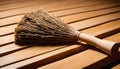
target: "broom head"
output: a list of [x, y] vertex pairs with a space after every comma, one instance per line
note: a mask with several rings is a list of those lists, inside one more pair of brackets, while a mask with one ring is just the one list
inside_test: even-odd
[[26, 13], [22, 19], [18, 24], [17, 28], [15, 28], [15, 43], [18, 44], [52, 44], [63, 43], [67, 43], [76, 42], [77, 40], [77, 39], [74, 33], [75, 33], [74, 29], [70, 27], [66, 24], [61, 21], [61, 20], [54, 16], [47, 13], [47, 12], [40, 9], [40, 10], [29, 13]]

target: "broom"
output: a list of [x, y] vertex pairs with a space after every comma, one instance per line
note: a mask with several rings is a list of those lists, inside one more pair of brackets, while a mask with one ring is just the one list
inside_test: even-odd
[[47, 13], [47, 12], [40, 9], [40, 10], [34, 12], [28, 13], [26, 13], [24, 17], [22, 19], [18, 24], [17, 28], [15, 30], [15, 43], [18, 44], [35, 44], [33, 43], [40, 44], [47, 44], [45, 43], [49, 44], [54, 43], [52, 44], [57, 43], [66, 43], [77, 42], [79, 40], [85, 41], [87, 43], [91, 45], [95, 46], [100, 49], [107, 53], [108, 54], [113, 54], [118, 53], [119, 45], [118, 43], [112, 41], [102, 40], [93, 36], [80, 32], [75, 30], [71, 27], [61, 21], [61, 20], [54, 16]]

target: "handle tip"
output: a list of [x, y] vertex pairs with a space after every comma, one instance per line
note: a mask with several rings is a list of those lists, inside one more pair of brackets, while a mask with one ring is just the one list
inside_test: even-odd
[[120, 43], [115, 43], [113, 47], [112, 46], [111, 55], [116, 55], [120, 54], [119, 47], [120, 47]]

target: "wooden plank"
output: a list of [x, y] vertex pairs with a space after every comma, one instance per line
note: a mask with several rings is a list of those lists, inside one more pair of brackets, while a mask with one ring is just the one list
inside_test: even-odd
[[29, 46], [22, 46], [16, 45], [13, 43], [9, 44], [4, 46], [5, 47], [0, 47], [0, 57], [4, 56], [17, 51], [24, 49], [29, 48]]
[[[0, 19], [0, 28], [3, 27], [15, 24], [21, 20], [24, 15], [18, 15], [20, 16], [15, 16], [3, 19]], [[7, 23], [7, 21], [8, 21], [8, 22]]]
[[104, 39], [108, 40], [112, 38], [113, 38], [115, 39], [111, 39], [113, 40], [111, 41], [120, 42], [120, 37], [119, 39], [120, 33], [120, 32], [112, 36], [110, 36]]
[[[6, 11], [1, 12], [0, 15], [1, 15], [0, 18], [1, 19], [9, 17], [23, 14], [29, 12], [36, 10], [41, 7], [46, 8], [48, 8], [48, 11], [51, 10], [57, 9], [56, 10], [59, 8], [57, 8], [54, 6], [59, 5], [60, 6], [59, 10], [61, 7], [62, 9], [61, 5], [62, 6], [65, 8], [70, 7], [71, 6], [68, 6], [68, 4], [65, 4], [66, 3], [62, 1], [60, 2], [54, 2], [42, 5], [39, 5], [30, 7], [17, 9]], [[71, 5], [75, 7], [79, 5], [80, 6], [84, 6], [89, 5], [98, 4], [102, 2], [100, 1], [95, 1], [91, 2], [93, 1], [82, 2], [82, 3], [77, 1], [77, 2]], [[71, 1], [69, 1], [69, 3], [70, 4], [70, 2], [73, 2]], [[67, 5], [66, 7], [65, 5], [66, 5]], [[81, 3], [81, 4], [80, 5], [80, 3]], [[31, 11], [31, 9], [32, 9], [32, 10]]]
[[[85, 20], [85, 19], [93, 18], [92, 20], [94, 21], [94, 17], [101, 16], [101, 17], [98, 18], [97, 19], [101, 18], [102, 17], [102, 18], [104, 18], [104, 20], [103, 21], [107, 20], [107, 17], [109, 17], [112, 20], [112, 19], [117, 19], [117, 18], [120, 18], [120, 12], [119, 12], [120, 10], [119, 10], [120, 7], [112, 8], [111, 9], [105, 9], [106, 10], [94, 11], [94, 12], [83, 13], [83, 14], [70, 15], [70, 16], [66, 16], [59, 19], [63, 20], [65, 23], [68, 23], [68, 22], [74, 22], [74, 21]], [[5, 34], [8, 34], [15, 31], [14, 30], [16, 26], [16, 24], [15, 25], [11, 25], [6, 27], [2, 27], [2, 28], [0, 28], [1, 31], [0, 31], [1, 32], [1, 35], [5, 35]], [[77, 22], [77, 25], [75, 24], [74, 25], [78, 26], [81, 25], [82, 26], [81, 28], [84, 26], [78, 23], [81, 23], [85, 21], [80, 21], [80, 22]], [[97, 24], [101, 24], [99, 22]], [[114, 13], [113, 15], [112, 13]], [[104, 15], [106, 15], [105, 17]], [[85, 23], [83, 23], [84, 25]], [[118, 12], [118, 13], [115, 13]], [[109, 15], [106, 14], [109, 14]], [[106, 17], [106, 16], [108, 16]], [[99, 21], [101, 21], [99, 20]], [[60, 14], [59, 14], [60, 15]], [[102, 16], [103, 15], [103, 16]], [[106, 19], [105, 19], [106, 18]], [[92, 22], [91, 22], [92, 23]], [[78, 25], [79, 24], [79, 25]], [[78, 27], [79, 28], [79, 27]], [[9, 28], [9, 29], [8, 29]]]
[[6, 35], [8, 36], [0, 37], [0, 46], [3, 46], [4, 44], [11, 43], [12, 42], [13, 44], [14, 39], [14, 35]]
[[[78, 13], [89, 12], [87, 11], [91, 12], [89, 11], [95, 11], [105, 9], [109, 8], [107, 9], [115, 7], [116, 5], [116, 7], [119, 6], [119, 1], [118, 4], [109, 4], [103, 3], [99, 5], [100, 4], [96, 5], [89, 6], [83, 7], [78, 7], [74, 8], [71, 6], [67, 8], [62, 7], [64, 8], [60, 9], [57, 9], [60, 11], [57, 11], [57, 12], [53, 10], [48, 10], [53, 12], [49, 12], [59, 17], [64, 16], [70, 14], [68, 15]], [[0, 20], [0, 27], [5, 26], [7, 26], [9, 24], [10, 25], [15, 23], [21, 20], [21, 19], [23, 15], [18, 15], [20, 16], [15, 16], [3, 19]], [[69, 6], [68, 4], [67, 6]], [[57, 8], [58, 8], [58, 7], [57, 6]], [[47, 9], [47, 8], [46, 7], [46, 9]], [[64, 13], [64, 14], [63, 15], [63, 13]], [[6, 22], [7, 21], [9, 22]]]
[[[87, 50], [86, 50], [82, 52], [69, 57], [59, 61], [52, 63], [42, 67], [38, 68], [39, 69], [88, 69], [86, 67], [97, 62], [102, 60], [103, 59], [107, 57], [111, 57], [112, 56], [108, 56], [94, 49], [89, 49]], [[112, 37], [109, 37], [105, 39], [114, 40], [118, 42], [120, 41], [120, 39], [118, 38], [117, 39], [113, 37], [120, 37], [118, 36], [120, 36], [120, 33], [113, 35], [112, 36]], [[98, 69], [98, 68], [96, 65], [95, 68], [92, 69]], [[106, 63], [105, 61], [103, 67], [104, 65], [105, 66], [106, 65], [105, 62]], [[69, 64], [69, 66], [67, 65], [65, 64]], [[98, 67], [101, 69], [102, 67]], [[99, 65], [101, 66], [103, 64]], [[113, 60], [109, 61], [110, 62]]]
[[[65, 57], [65, 55], [67, 56], [67, 55], [69, 55], [70, 53], [80, 52], [82, 50], [88, 48], [88, 47], [85, 46], [81, 46], [81, 45], [72, 45], [65, 48], [58, 50], [46, 54], [48, 54], [39, 55], [35, 57], [8, 66], [5, 66], [5, 68], [14, 67], [16, 68], [17, 67], [25, 66], [26, 67], [27, 64], [29, 68], [29, 66], [31, 67], [32, 66], [35, 67], [33, 64], [35, 64], [36, 65], [37, 62], [39, 63], [39, 65], [42, 65], [41, 63], [45, 64], [45, 63], [47, 63], [47, 61], [50, 61], [50, 60], [53, 61], [53, 60], [58, 60], [57, 58], [62, 58]], [[111, 28], [111, 26], [108, 25], [112, 23], [112, 25], [114, 25], [114, 26], [112, 26], [112, 27], [116, 27], [117, 25], [119, 25], [119, 21], [115, 21], [115, 22], [107, 23], [107, 25], [105, 24], [96, 27], [93, 27], [95, 29], [97, 28], [98, 30], [102, 28], [98, 28], [98, 27], [104, 26], [104, 29], [108, 29], [107, 31], [102, 32], [100, 35], [102, 35], [102, 33], [104, 34], [104, 33], [109, 34], [109, 33], [106, 33], [106, 32], [108, 32], [108, 30], [112, 32], [116, 32], [113, 30], [113, 31], [111, 31], [111, 29], [109, 30], [109, 28]], [[4, 64], [7, 64], [12, 62], [16, 60], [5, 59], [4, 57], [8, 58], [13, 56], [15, 57], [16, 55], [18, 55], [20, 56], [23, 55], [24, 53], [23, 54], [16, 54], [16, 52], [6, 56], [2, 57], [2, 59], [0, 58], [0, 60], [4, 60], [4, 62], [6, 62], [6, 63], [4, 63]], [[31, 47], [30, 49], [27, 49], [29, 53], [31, 54], [30, 51], [33, 52], [33, 51]], [[93, 36], [98, 36], [99, 34], [97, 34]], [[95, 33], [95, 31], [92, 32], [91, 33]], [[19, 57], [17, 57], [17, 60], [19, 59]], [[28, 52], [23, 50], [22, 51], [27, 52]], [[18, 51], [18, 52], [21, 52], [21, 51]], [[56, 56], [58, 57], [56, 58]], [[9, 57], [6, 57], [9, 56]], [[23, 59], [23, 58], [20, 58]], [[9, 60], [9, 63], [8, 60]], [[114, 23], [116, 23], [114, 24]], [[115, 24], [117, 24], [115, 25]], [[58, 51], [56, 52], [56, 51]], [[104, 54], [104, 55], [106, 55]], [[104, 25], [105, 25], [105, 26]], [[120, 27], [120, 26], [119, 26]], [[97, 31], [97, 30], [96, 31]], [[88, 32], [89, 32], [89, 31]], [[87, 33], [87, 32], [86, 33]], [[26, 50], [26, 49], [25, 49]], [[64, 53], [64, 54], [63, 53]], [[29, 55], [29, 54], [28, 54]], [[62, 54], [63, 54], [63, 55]], [[52, 58], [53, 58], [53, 59]], [[52, 59], [52, 60], [51, 59]], [[6, 60], [6, 61], [5, 61]], [[11, 62], [10, 62], [11, 61]], [[17, 61], [16, 61], [17, 62]], [[45, 62], [44, 62], [45, 61]], [[2, 64], [3, 64], [3, 63]], [[30, 64], [30, 65], [29, 65]]]
[[0, 30], [1, 34], [0, 35], [3, 35], [9, 33], [13, 32], [15, 29], [15, 27], [18, 25], [14, 24], [16, 25], [11, 25], [6, 27], [0, 28]]

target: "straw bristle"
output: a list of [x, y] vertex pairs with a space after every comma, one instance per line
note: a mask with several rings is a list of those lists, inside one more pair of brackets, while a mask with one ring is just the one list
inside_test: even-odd
[[53, 43], [68, 42], [73, 42], [77, 40], [76, 36], [74, 34], [74, 30], [66, 24], [64, 24], [61, 20], [54, 16], [53, 16], [42, 10], [40, 10], [30, 13], [25, 14], [25, 15], [22, 20], [22, 21], [19, 22], [17, 28], [15, 30], [15, 43], [18, 44], [32, 43], [30, 42], [39, 44], [44, 43]]

